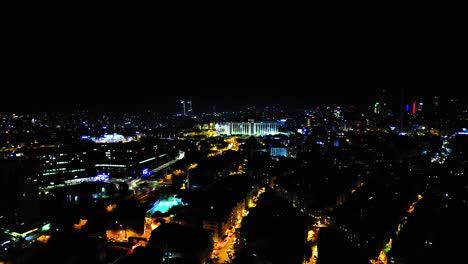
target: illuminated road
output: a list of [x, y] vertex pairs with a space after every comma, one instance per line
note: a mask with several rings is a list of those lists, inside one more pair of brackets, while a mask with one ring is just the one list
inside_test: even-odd
[[[386, 254], [391, 250], [393, 241], [393, 238], [389, 238], [389, 239], [385, 245], [385, 247], [380, 251], [379, 255], [376, 259], [372, 259], [369, 261], [373, 264], [387, 264], [387, 256]], [[418, 194], [418, 196], [417, 200], [412, 203], [409, 207], [406, 212], [409, 214], [412, 214], [415, 208], [415, 207], [418, 203], [420, 201], [424, 198], [421, 194]], [[401, 230], [406, 223], [407, 222], [407, 218], [406, 215], [403, 219], [402, 223], [399, 224], [395, 235], [398, 236], [401, 231]]]
[[217, 263], [225, 263], [225, 261], [231, 262], [232, 258], [229, 258], [229, 252], [231, 255], [232, 256], [234, 252], [233, 246], [235, 239], [235, 235], [230, 235], [226, 240], [224, 244], [221, 248], [222, 249], [216, 250], [216, 251], [219, 258], [216, 262]]
[[[238, 219], [236, 225], [231, 229], [227, 238], [221, 242], [216, 245], [212, 253], [212, 257], [217, 255], [216, 263], [224, 263], [227, 261], [232, 263], [232, 258], [228, 258], [230, 254], [234, 258], [234, 245], [237, 239], [235, 234], [236, 230], [240, 228], [243, 220], [248, 214], [248, 212], [245, 208], [241, 218]], [[261, 195], [265, 192], [265, 188], [263, 187], [256, 190], [257, 195], [253, 196], [248, 202], [248, 208], [256, 207], [258, 201]]]
[[320, 221], [318, 221], [308, 230], [307, 235], [307, 242], [311, 242], [311, 251], [312, 253], [310, 259], [305, 259], [303, 263], [306, 264], [315, 264], [317, 261], [318, 255], [317, 238], [318, 240], [319, 227], [316, 227], [321, 225]]
[[311, 251], [312, 249], [312, 255], [310, 259], [305, 261], [304, 264], [316, 264], [318, 256], [318, 250], [317, 243], [314, 243], [312, 246]]

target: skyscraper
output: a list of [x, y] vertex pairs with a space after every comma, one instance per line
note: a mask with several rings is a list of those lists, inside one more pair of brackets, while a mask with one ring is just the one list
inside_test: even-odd
[[186, 102], [183, 100], [180, 101], [181, 107], [181, 113], [179, 113], [183, 116], [186, 116]]
[[404, 126], [405, 108], [405, 100], [404, 87], [401, 87], [400, 94], [400, 117], [399, 122], [400, 120], [400, 126], [399, 130], [402, 131], [404, 130]]
[[382, 89], [381, 93], [380, 94], [378, 112], [386, 115], [391, 111], [390, 106], [390, 100], [389, 95], [386, 89]]
[[187, 101], [186, 106], [187, 110], [187, 114], [190, 115], [192, 114], [193, 110], [192, 105], [192, 101]]
[[430, 117], [432, 122], [431, 123], [432, 127], [438, 130], [440, 130], [441, 126], [441, 119], [440, 121], [441, 116], [440, 103], [440, 99], [438, 96], [434, 96], [432, 102], [432, 111]]
[[374, 113], [376, 114], [380, 114], [381, 110], [381, 106], [379, 102], [376, 102], [374, 105]]

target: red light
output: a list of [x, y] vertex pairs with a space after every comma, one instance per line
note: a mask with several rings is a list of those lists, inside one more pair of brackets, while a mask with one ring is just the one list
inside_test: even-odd
[[412, 105], [412, 114], [416, 114], [416, 102], [413, 102]]

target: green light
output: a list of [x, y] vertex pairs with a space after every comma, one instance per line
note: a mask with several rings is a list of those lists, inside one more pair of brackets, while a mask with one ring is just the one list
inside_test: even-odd
[[390, 251], [392, 247], [388, 245], [387, 245], [384, 250], [385, 254], [386, 254]]
[[181, 205], [183, 204], [180, 198], [177, 198], [171, 197], [168, 199], [158, 200], [153, 206], [147, 213], [149, 214], [153, 214], [157, 211], [164, 213], [168, 212], [169, 210], [170, 209], [175, 206]]
[[46, 232], [50, 230], [51, 228], [51, 224], [49, 223], [45, 225], [41, 228], [42, 233], [43, 232]]

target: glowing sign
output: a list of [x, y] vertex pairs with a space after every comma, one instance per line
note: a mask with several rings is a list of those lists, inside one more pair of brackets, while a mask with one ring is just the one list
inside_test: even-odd
[[142, 175], [145, 176], [151, 175], [149, 174], [151, 173], [148, 168], [146, 168], [142, 170]]

